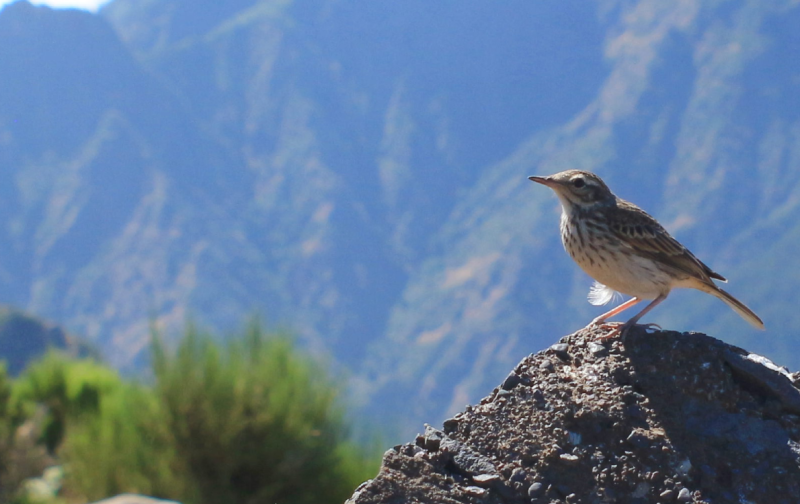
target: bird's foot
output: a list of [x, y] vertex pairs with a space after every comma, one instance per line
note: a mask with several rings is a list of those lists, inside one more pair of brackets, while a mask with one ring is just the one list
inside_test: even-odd
[[610, 330], [608, 333], [601, 336], [598, 339], [602, 341], [610, 339], [617, 335], [624, 324], [621, 322], [608, 322], [603, 319], [597, 318], [592, 321], [589, 326], [593, 328], [598, 328], [604, 330]]
[[589, 327], [609, 328], [624, 324], [621, 322], [606, 321], [606, 317], [601, 316], [594, 319], [589, 323]]
[[611, 330], [599, 337], [598, 340], [602, 341], [606, 341], [614, 338], [619, 335], [623, 337], [628, 328], [622, 323], [618, 323], [614, 324], [605, 324], [599, 327], [604, 328], [607, 328]]
[[616, 322], [608, 322], [596, 319], [589, 325], [592, 327], [596, 327], [602, 329], [610, 329], [609, 332], [599, 337], [599, 340], [604, 341], [620, 336], [623, 341], [631, 328], [635, 326], [641, 327], [646, 331], [662, 330], [661, 326], [655, 323], [639, 324], [627, 322], [626, 323]]

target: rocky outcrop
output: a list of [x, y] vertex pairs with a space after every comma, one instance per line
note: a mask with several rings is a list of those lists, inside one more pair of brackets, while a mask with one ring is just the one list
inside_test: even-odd
[[181, 504], [174, 501], [161, 500], [139, 495], [131, 494], [125, 494], [93, 503], [95, 504]]
[[700, 333], [649, 332], [638, 326], [624, 339], [599, 340], [600, 330], [588, 328], [566, 337], [548, 349], [525, 358], [492, 394], [445, 422], [441, 430], [429, 426], [414, 442], [387, 450], [378, 476], [359, 487], [347, 503], [360, 504], [413, 502], [442, 503], [744, 503], [790, 504], [800, 502], [800, 392], [795, 386], [797, 377], [759, 357]]

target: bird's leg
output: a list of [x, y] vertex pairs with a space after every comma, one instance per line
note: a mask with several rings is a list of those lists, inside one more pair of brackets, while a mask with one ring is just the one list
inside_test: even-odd
[[590, 324], [592, 326], [598, 325], [599, 326], [606, 326], [605, 322], [608, 318], [612, 317], [633, 306], [637, 304], [643, 300], [637, 297], [631, 299], [611, 310], [599, 316], [593, 320]]
[[[603, 338], [606, 339], [612, 337], [617, 334], [620, 334], [622, 338], [624, 338], [628, 330], [632, 327], [637, 324], [638, 320], [667, 298], [668, 293], [664, 294], [661, 294], [637, 314], [633, 317], [623, 324], [615, 328], [607, 335]], [[660, 328], [660, 326], [653, 324], [647, 324], [648, 328], [654, 326]]]

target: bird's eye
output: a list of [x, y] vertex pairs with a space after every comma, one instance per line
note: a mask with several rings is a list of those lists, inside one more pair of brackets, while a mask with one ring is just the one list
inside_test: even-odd
[[584, 179], [579, 177], [573, 180], [572, 183], [575, 188], [581, 188], [585, 186], [585, 182]]

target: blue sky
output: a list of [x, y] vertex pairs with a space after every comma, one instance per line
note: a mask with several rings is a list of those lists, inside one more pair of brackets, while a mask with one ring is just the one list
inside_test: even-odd
[[[54, 8], [78, 8], [95, 11], [101, 6], [110, 0], [30, 0], [33, 4], [50, 6]], [[0, 7], [12, 3], [17, 0], [0, 0]]]

